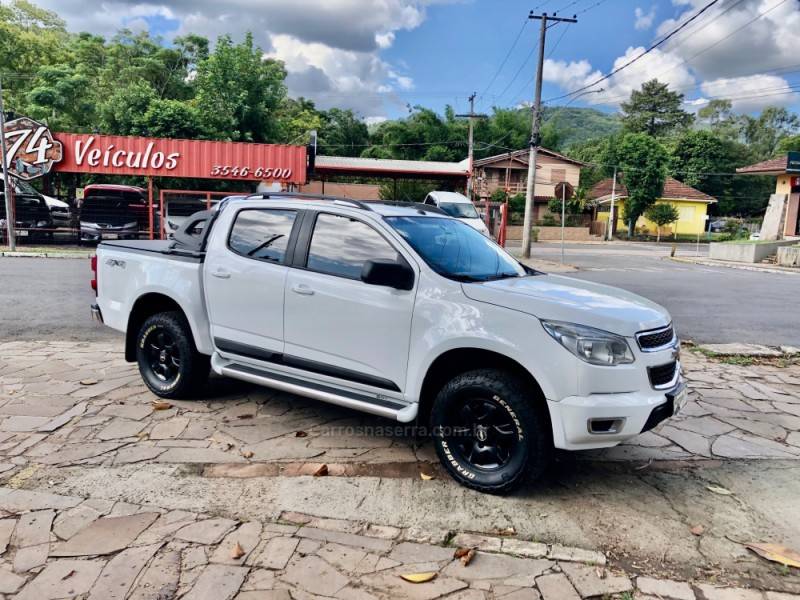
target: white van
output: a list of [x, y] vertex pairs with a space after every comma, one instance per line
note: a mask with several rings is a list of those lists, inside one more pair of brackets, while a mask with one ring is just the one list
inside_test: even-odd
[[491, 238], [492, 236], [480, 215], [471, 201], [465, 196], [459, 193], [444, 191], [431, 191], [425, 198], [424, 204], [432, 205], [439, 208], [450, 216], [461, 220], [480, 232], [487, 237]]

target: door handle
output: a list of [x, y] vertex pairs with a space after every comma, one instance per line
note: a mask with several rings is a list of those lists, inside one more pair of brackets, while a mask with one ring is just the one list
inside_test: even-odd
[[309, 285], [303, 284], [296, 284], [291, 287], [292, 292], [302, 295], [306, 295], [309, 296], [314, 295], [315, 291], [308, 286]]
[[211, 276], [222, 279], [228, 279], [232, 276], [231, 275], [230, 273], [221, 269], [217, 269], [217, 270], [211, 272]]

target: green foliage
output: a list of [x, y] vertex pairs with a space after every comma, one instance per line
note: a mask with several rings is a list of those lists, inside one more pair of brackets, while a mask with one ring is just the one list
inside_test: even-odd
[[[497, 188], [492, 192], [491, 197], [491, 202], [497, 202], [501, 203], [506, 202], [509, 198], [507, 192], [501, 188]], [[524, 210], [525, 195], [522, 196], [523, 210]]]
[[509, 206], [511, 212], [515, 212], [524, 213], [525, 207], [526, 195], [522, 193], [518, 193], [513, 196], [509, 199]]
[[[617, 115], [605, 113], [592, 108], [564, 107], [552, 107], [546, 106], [543, 110], [543, 121], [546, 126], [553, 127], [558, 133], [559, 137], [558, 141], [561, 148], [566, 148], [589, 141], [606, 138], [619, 133], [622, 125]], [[553, 149], [557, 148], [543, 142], [544, 146]], [[527, 127], [530, 129], [530, 122]]]
[[434, 182], [430, 182], [410, 180], [397, 180], [396, 182], [387, 180], [380, 184], [379, 193], [380, 200], [390, 201], [409, 202], [423, 202], [428, 193], [441, 187]]
[[744, 143], [750, 148], [755, 160], [762, 160], [773, 157], [778, 151], [779, 145], [784, 138], [800, 133], [800, 117], [784, 108], [774, 107], [766, 107], [758, 117], [743, 114], [739, 117], [741, 124], [741, 133]]
[[645, 212], [645, 215], [649, 220], [657, 225], [657, 231], [658, 241], [660, 241], [661, 229], [663, 226], [677, 221], [679, 217], [679, 212], [677, 208], [668, 203], [661, 202], [652, 205], [647, 208]]
[[743, 215], [758, 214], [765, 208], [770, 192], [769, 187], [775, 182], [764, 184], [764, 178], [749, 176], [730, 176], [737, 168], [754, 162], [752, 154], [746, 146], [725, 136], [716, 134], [707, 129], [687, 131], [673, 140], [671, 145], [669, 171], [673, 177], [719, 200], [719, 205], [712, 205], [720, 215], [734, 214]]
[[352, 110], [345, 110], [333, 108], [321, 114], [320, 153], [328, 155], [341, 156], [358, 156], [369, 143], [369, 134], [367, 126]]
[[629, 101], [621, 103], [623, 127], [626, 131], [634, 133], [646, 133], [652, 136], [662, 136], [687, 127], [693, 123], [694, 116], [681, 108], [684, 96], [679, 93], [670, 91], [667, 84], [661, 83], [654, 79], [644, 83], [640, 90], [633, 90]]
[[628, 198], [624, 205], [625, 219], [629, 225], [629, 235], [633, 235], [633, 229], [637, 220], [649, 206], [653, 204], [663, 193], [663, 188], [669, 157], [665, 148], [655, 138], [643, 133], [629, 133], [624, 136], [620, 142], [618, 148], [622, 173], [622, 180], [628, 191]]
[[195, 84], [197, 89], [196, 100], [205, 127], [217, 138], [238, 141], [265, 142], [275, 139], [278, 133], [277, 110], [286, 95], [285, 79], [286, 72], [281, 62], [263, 58], [263, 51], [254, 44], [252, 34], [248, 34], [241, 44], [234, 44], [229, 36], [220, 36], [213, 52], [198, 64]]
[[791, 151], [800, 152], [800, 134], [789, 136], [783, 138], [778, 142], [776, 150], [776, 155], [781, 155], [787, 153]]

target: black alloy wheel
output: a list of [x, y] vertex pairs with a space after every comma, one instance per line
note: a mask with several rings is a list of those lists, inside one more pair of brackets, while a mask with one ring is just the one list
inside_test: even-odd
[[549, 462], [552, 446], [551, 427], [544, 403], [524, 381], [513, 373], [498, 369], [487, 368], [474, 370], [457, 375], [440, 390], [433, 403], [430, 420], [435, 449], [444, 467], [456, 481], [465, 486], [483, 492], [500, 494], [512, 491], [526, 481], [533, 480], [541, 476]]
[[174, 339], [168, 330], [158, 327], [150, 332], [145, 341], [150, 367], [156, 377], [166, 384], [170, 384], [180, 374], [180, 351], [177, 347]]
[[152, 392], [163, 398], [193, 398], [207, 380], [210, 367], [209, 357], [198, 352], [194, 343], [190, 327], [182, 312], [170, 311], [153, 315], [147, 318], [140, 327], [136, 341], [136, 356], [140, 373], [145, 383]]

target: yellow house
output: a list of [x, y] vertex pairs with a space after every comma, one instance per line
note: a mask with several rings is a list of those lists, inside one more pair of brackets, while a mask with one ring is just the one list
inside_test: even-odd
[[[668, 235], [673, 233], [698, 235], [707, 229], [706, 215], [709, 205], [718, 201], [714, 198], [671, 177], [666, 177], [663, 194], [657, 203], [669, 203], [678, 209], [679, 218], [676, 223], [662, 227], [661, 235]], [[595, 202], [598, 208], [597, 220], [608, 223], [610, 215], [612, 191], [612, 179], [608, 178], [597, 183], [589, 192], [589, 198]], [[627, 231], [627, 223], [623, 221], [625, 199], [627, 199], [627, 191], [624, 185], [617, 181], [614, 197], [614, 212], [616, 216], [614, 231]], [[657, 226], [642, 215], [636, 223], [636, 229], [653, 235], [657, 234]]]

